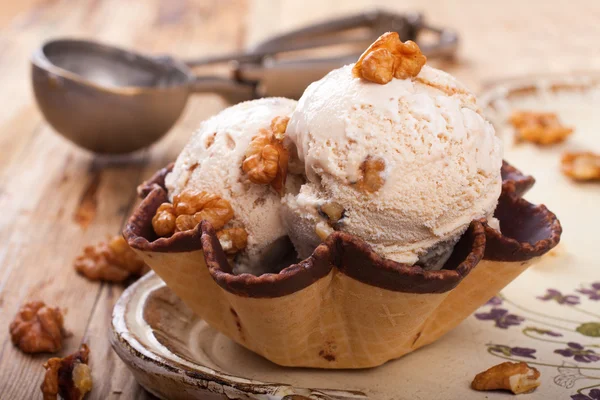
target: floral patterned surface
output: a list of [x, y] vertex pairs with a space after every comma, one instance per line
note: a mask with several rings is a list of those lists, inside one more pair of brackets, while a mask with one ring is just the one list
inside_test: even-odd
[[[542, 374], [554, 374], [553, 382], [557, 386], [571, 390], [570, 399], [577, 400], [600, 400], [600, 334], [600, 281], [574, 288], [571, 292], [562, 292], [553, 288], [546, 289], [545, 293], [531, 293], [539, 303], [528, 302], [527, 308], [501, 294], [491, 299], [473, 316], [483, 324], [492, 324], [496, 328], [506, 330], [519, 330], [524, 336], [518, 347], [503, 343], [486, 343], [487, 352], [496, 357], [513, 361], [525, 361], [529, 364], [538, 368]], [[561, 313], [551, 313], [538, 311], [546, 308], [542, 302], [557, 304], [568, 309]]]

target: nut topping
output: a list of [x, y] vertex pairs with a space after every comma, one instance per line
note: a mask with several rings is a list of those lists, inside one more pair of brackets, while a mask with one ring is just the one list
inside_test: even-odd
[[258, 135], [253, 138], [246, 152], [245, 158], [242, 164], [242, 169], [248, 176], [251, 182], [258, 184], [270, 184], [277, 192], [281, 194], [283, 190], [287, 174], [289, 156], [289, 152], [283, 145], [283, 139], [289, 118], [285, 117], [277, 117], [272, 120], [270, 129], [261, 129]]
[[334, 230], [328, 223], [324, 221], [321, 221], [316, 224], [315, 228], [315, 232], [319, 237], [322, 241], [325, 241], [330, 234], [334, 232]]
[[354, 66], [352, 70], [354, 76], [379, 84], [386, 84], [391, 81], [393, 77], [400, 79], [405, 79], [417, 76], [426, 62], [426, 58], [421, 52], [419, 47], [415, 42], [409, 41], [402, 43], [397, 32], [387, 32], [378, 38], [361, 56]]
[[224, 229], [218, 232], [217, 231], [217, 236], [223, 249], [225, 253], [231, 255], [236, 253], [245, 249], [247, 245], [247, 240], [248, 236], [246, 230], [243, 228], [230, 228], [228, 229]]
[[87, 365], [89, 357], [89, 349], [87, 345], [83, 344], [78, 352], [63, 358], [51, 358], [43, 365], [46, 370], [44, 380], [41, 385], [44, 400], [56, 400], [59, 396], [65, 400], [81, 400], [92, 388], [92, 378], [89, 366]]
[[175, 209], [171, 203], [162, 203], [159, 207], [156, 213], [152, 219], [152, 223], [154, 230], [158, 236], [162, 237], [169, 236], [175, 231], [176, 225], [176, 220]]
[[355, 185], [362, 193], [373, 193], [377, 191], [385, 184], [385, 180], [383, 176], [383, 173], [385, 169], [385, 163], [382, 159], [369, 156], [363, 162], [360, 167], [362, 175]]
[[59, 351], [62, 347], [62, 340], [66, 333], [63, 324], [63, 316], [60, 309], [46, 306], [44, 302], [38, 301], [27, 303], [23, 305], [15, 317], [9, 328], [12, 342], [16, 346], [22, 351], [26, 353], [53, 352]]
[[527, 363], [523, 362], [516, 363], [508, 362], [504, 362], [489, 369], [477, 375], [474, 379], [471, 385], [473, 389], [482, 391], [502, 389], [509, 390], [516, 394], [526, 393], [532, 391], [540, 385], [539, 379], [540, 375], [539, 371], [535, 368], [529, 367]]
[[568, 152], [563, 154], [561, 161], [561, 171], [567, 176], [575, 180], [582, 181], [600, 180], [600, 155], [592, 152]]
[[165, 237], [170, 236], [175, 232], [192, 230], [203, 220], [208, 220], [216, 231], [224, 251], [231, 256], [247, 247], [247, 231], [243, 228], [222, 228], [234, 217], [234, 212], [229, 202], [219, 196], [196, 190], [187, 189], [174, 197], [173, 204], [164, 203], [159, 206], [152, 220], [153, 227], [157, 235]]
[[516, 111], [511, 115], [510, 120], [511, 124], [516, 128], [517, 133], [516, 140], [529, 142], [542, 145], [548, 145], [562, 142], [573, 133], [573, 128], [563, 126], [555, 113], [545, 112], [521, 111]]
[[194, 215], [189, 215], [183, 214], [185, 215], [181, 215], [176, 218], [176, 228], [175, 232], [186, 231], [194, 229], [198, 224], [201, 221], [197, 221]]
[[329, 202], [319, 206], [319, 210], [320, 214], [327, 218], [330, 224], [335, 224], [344, 217], [345, 208], [342, 205], [336, 202]]
[[110, 239], [108, 243], [101, 242], [94, 246], [85, 246], [83, 254], [77, 257], [74, 263], [75, 270], [91, 280], [99, 280], [113, 282], [121, 282], [132, 276], [140, 276], [147, 272], [148, 268], [144, 262], [129, 246], [125, 239], [122, 236], [118, 235]]
[[[229, 202], [219, 196], [208, 193], [204, 191], [189, 190], [185, 190], [179, 194], [174, 196], [173, 203], [176, 215], [177, 215], [176, 224], [178, 230], [187, 230], [192, 229], [203, 220], [209, 221], [215, 230], [219, 230], [234, 217], [234, 212]], [[187, 218], [179, 218], [185, 215]], [[188, 217], [193, 216], [193, 219]]]

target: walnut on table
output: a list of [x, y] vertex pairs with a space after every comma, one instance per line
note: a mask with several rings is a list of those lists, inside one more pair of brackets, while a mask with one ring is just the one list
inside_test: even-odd
[[250, 181], [256, 184], [270, 184], [281, 195], [285, 185], [289, 160], [289, 152], [283, 144], [283, 140], [289, 119], [288, 117], [277, 117], [272, 120], [270, 129], [261, 129], [258, 135], [253, 138], [248, 147], [242, 166], [243, 172], [247, 174]]
[[9, 330], [13, 344], [25, 353], [56, 352], [62, 348], [62, 340], [66, 335], [62, 313], [59, 308], [47, 307], [44, 302], [38, 301], [25, 303], [19, 311], [10, 325]]
[[517, 363], [505, 362], [498, 365], [494, 366], [483, 372], [478, 374], [474, 379], [471, 385], [473, 389], [481, 391], [494, 390], [502, 389], [511, 391], [515, 394], [527, 393], [536, 389], [540, 384], [540, 372], [535, 368], [529, 367], [528, 363], [522, 362]]
[[89, 349], [86, 344], [82, 344], [81, 348], [75, 353], [64, 358], [51, 358], [43, 365], [46, 370], [45, 376], [40, 388], [42, 392], [44, 400], [56, 400], [59, 395], [65, 400], [81, 400], [93, 387], [91, 371], [88, 365], [89, 355]]
[[76, 270], [90, 280], [99, 280], [113, 282], [121, 282], [133, 276], [140, 276], [149, 270], [146, 265], [129, 246], [126, 241], [122, 236], [115, 236], [106, 243], [102, 242], [94, 246], [88, 246], [84, 248], [84, 253], [75, 259], [74, 266]]
[[545, 112], [523, 111], [516, 111], [511, 115], [510, 120], [511, 124], [515, 127], [517, 134], [515, 139], [519, 142], [525, 141], [542, 145], [549, 145], [559, 143], [563, 141], [573, 133], [573, 128], [563, 126], [555, 113]]
[[592, 152], [567, 152], [563, 154], [561, 161], [561, 171], [567, 176], [578, 181], [587, 181], [600, 180], [600, 155]]
[[427, 59], [421, 52], [419, 47], [415, 42], [409, 41], [402, 43], [397, 32], [387, 32], [381, 36], [363, 53], [355, 64], [352, 70], [354, 76], [379, 84], [386, 84], [392, 80], [392, 78], [405, 79], [415, 77], [419, 74]]

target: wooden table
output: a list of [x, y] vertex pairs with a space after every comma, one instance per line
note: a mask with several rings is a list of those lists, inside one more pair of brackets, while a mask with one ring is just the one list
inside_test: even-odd
[[[198, 95], [191, 100], [183, 117], [166, 138], [148, 150], [117, 159], [95, 156], [75, 147], [52, 131], [36, 108], [30, 87], [28, 57], [44, 39], [59, 36], [87, 37], [153, 53], [167, 52], [182, 56], [193, 56], [238, 50], [269, 35], [329, 16], [363, 10], [379, 2], [352, 0], [334, 1], [312, 0], [297, 1], [243, 0], [22, 0], [1, 2], [0, 11], [0, 171], [0, 399], [37, 399], [43, 372], [41, 365], [48, 356], [28, 356], [15, 349], [8, 334], [8, 325], [21, 304], [27, 300], [38, 299], [67, 309], [66, 326], [72, 333], [60, 355], [74, 352], [83, 340], [90, 344], [94, 386], [90, 399], [116, 399], [149, 398], [111, 349], [107, 334], [113, 305], [124, 288], [120, 285], [91, 282], [76, 274], [71, 263], [83, 246], [117, 233], [136, 202], [135, 185], [174, 158], [200, 121], [224, 108], [226, 104], [214, 95]], [[461, 33], [462, 42], [460, 54], [456, 61], [437, 64], [455, 74], [474, 89], [480, 89], [481, 83], [502, 77], [529, 73], [600, 69], [600, 7], [597, 0], [558, 2], [504, 0], [500, 2], [472, 1], [406, 0], [394, 3], [394, 10], [423, 10], [433, 24], [453, 27]], [[76, 217], [83, 208], [91, 212], [89, 224], [78, 223]]]

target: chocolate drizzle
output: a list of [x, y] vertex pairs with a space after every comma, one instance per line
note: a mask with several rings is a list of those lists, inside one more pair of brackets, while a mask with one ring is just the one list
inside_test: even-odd
[[520, 198], [534, 184], [534, 178], [523, 174], [507, 163], [502, 165], [503, 188], [494, 217], [499, 219], [502, 233], [490, 227], [486, 221], [473, 221], [455, 248], [452, 255], [440, 271], [427, 271], [416, 265], [406, 265], [383, 258], [376, 254], [366, 242], [352, 235], [342, 232], [335, 232], [306, 259], [277, 272], [256, 276], [248, 274], [234, 275], [213, 229], [205, 220], [193, 230], [177, 233], [168, 238], [158, 238], [153, 231], [151, 220], [159, 205], [169, 199], [163, 182], [169, 167], [160, 171], [138, 189], [144, 199], [127, 224], [124, 235], [130, 245], [139, 250], [151, 252], [185, 252], [203, 250], [207, 266], [213, 279], [224, 289], [237, 295], [251, 297], [277, 297], [293, 293], [305, 288], [329, 274], [333, 268], [346, 275], [366, 284], [393, 291], [412, 293], [442, 293], [452, 289], [484, 258], [489, 260], [521, 262], [542, 255], [558, 244], [562, 230], [556, 216], [543, 205], [536, 206]]

